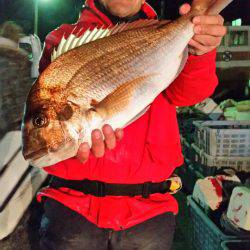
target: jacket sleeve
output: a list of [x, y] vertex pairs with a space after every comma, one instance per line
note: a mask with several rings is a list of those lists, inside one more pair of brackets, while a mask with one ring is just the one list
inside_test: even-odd
[[167, 98], [170, 103], [176, 106], [190, 106], [200, 102], [210, 96], [214, 91], [218, 83], [218, 80], [216, 74], [216, 64], [215, 60], [216, 56], [216, 50], [203, 55], [199, 56], [190, 55], [185, 66], [183, 70], [173, 83], [167, 88], [165, 93]]

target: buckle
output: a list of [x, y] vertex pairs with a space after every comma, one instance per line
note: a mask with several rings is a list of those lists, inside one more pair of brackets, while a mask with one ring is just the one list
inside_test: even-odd
[[173, 194], [177, 193], [180, 189], [181, 191], [182, 186], [182, 182], [180, 177], [178, 175], [174, 174], [169, 178], [166, 180], [169, 180], [171, 183], [169, 188], [170, 192], [168, 193]]
[[105, 191], [106, 188], [105, 183], [101, 182], [97, 182], [97, 196], [100, 197], [105, 197], [106, 196]]
[[149, 198], [150, 194], [151, 184], [151, 182], [146, 182], [142, 184], [142, 197], [145, 198]]

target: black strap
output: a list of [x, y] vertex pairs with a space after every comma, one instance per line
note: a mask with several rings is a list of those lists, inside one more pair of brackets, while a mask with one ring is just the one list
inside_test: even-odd
[[99, 181], [92, 181], [87, 179], [81, 180], [68, 180], [57, 177], [53, 177], [49, 187], [56, 188], [65, 187], [82, 192], [85, 194], [90, 194], [99, 197], [103, 197], [107, 195], [114, 196], [136, 196], [138, 195], [144, 198], [148, 198], [150, 194], [159, 193], [165, 193], [170, 191], [170, 187], [171, 183], [169, 180], [158, 183], [147, 182], [140, 184], [115, 184], [107, 183]]

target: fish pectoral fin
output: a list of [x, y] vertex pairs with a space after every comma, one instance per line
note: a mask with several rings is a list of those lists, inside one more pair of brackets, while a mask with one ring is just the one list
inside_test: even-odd
[[96, 105], [95, 104], [95, 109], [104, 119], [108, 119], [112, 117], [116, 114], [120, 112], [130, 105], [131, 101], [136, 90], [142, 85], [146, 83], [152, 76], [153, 75], [148, 75], [144, 76], [140, 76], [136, 78], [126, 82], [122, 84], [118, 87], [111, 93], [108, 95], [101, 101]]

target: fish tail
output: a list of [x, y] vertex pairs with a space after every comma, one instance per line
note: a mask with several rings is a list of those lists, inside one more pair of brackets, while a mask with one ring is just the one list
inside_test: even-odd
[[202, 14], [216, 15], [220, 13], [226, 6], [230, 4], [233, 0], [193, 0], [191, 7], [192, 7], [191, 10], [193, 15], [204, 15]]

